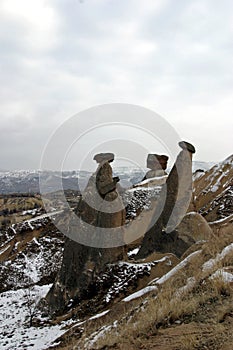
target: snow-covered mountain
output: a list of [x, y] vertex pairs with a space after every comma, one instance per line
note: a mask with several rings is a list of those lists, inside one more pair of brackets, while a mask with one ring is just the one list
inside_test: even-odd
[[88, 178], [88, 172], [82, 172], [82, 173], [74, 171], [63, 172], [53, 171], [45, 171], [41, 172], [37, 171], [26, 171], [24, 170], [20, 171], [0, 172], [0, 194], [21, 193], [40, 193], [40, 179], [42, 180], [49, 192], [53, 192], [58, 191], [61, 178], [64, 190], [70, 189], [71, 190], [79, 190], [79, 181], [81, 182]]
[[[64, 190], [75, 190], [84, 189], [87, 183], [91, 173], [87, 171], [65, 171], [61, 172], [57, 171], [44, 171], [42, 172], [34, 170], [20, 170], [16, 171], [0, 171], [0, 194], [21, 193], [40, 193], [39, 181], [40, 177], [49, 192], [54, 192], [61, 188], [59, 187], [61, 177]], [[140, 182], [144, 177], [147, 170], [146, 169], [131, 167], [121, 167], [117, 168], [114, 168], [114, 175], [119, 177], [121, 181], [120, 184], [125, 188], [129, 187], [133, 184]], [[194, 173], [197, 169], [205, 171], [209, 169], [214, 164], [210, 162], [193, 161], [193, 169]]]

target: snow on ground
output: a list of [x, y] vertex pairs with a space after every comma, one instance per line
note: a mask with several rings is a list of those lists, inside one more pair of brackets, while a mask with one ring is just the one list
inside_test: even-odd
[[112, 325], [106, 325], [102, 327], [96, 332], [93, 333], [91, 339], [86, 338], [86, 343], [84, 347], [84, 349], [92, 349], [93, 346], [98, 340], [99, 339], [112, 329], [116, 328], [118, 323], [117, 319], [116, 321], [114, 321]]
[[215, 184], [211, 187], [210, 191], [212, 192], [216, 192], [219, 188], [219, 186]]
[[[232, 160], [232, 156], [223, 161], [218, 164], [216, 166], [215, 164], [214, 171], [210, 171], [210, 173], [206, 179], [207, 187], [206, 185], [206, 190], [210, 190], [212, 192], [216, 192], [222, 185], [222, 179], [227, 178], [228, 175], [231, 170], [231, 168], [230, 166], [226, 167], [226, 165], [230, 165]], [[224, 187], [231, 182], [231, 179], [228, 180], [230, 181], [227, 181], [223, 187]]]
[[36, 283], [40, 280], [41, 276], [40, 276], [39, 272], [44, 266], [43, 251], [40, 252], [40, 253], [34, 256], [33, 255], [29, 258], [27, 255], [22, 252], [22, 254], [25, 260], [25, 269], [27, 277], [29, 277], [29, 279], [35, 283]]
[[62, 213], [64, 211], [62, 210], [58, 210], [60, 211], [49, 212], [51, 213], [46, 213], [31, 219], [24, 221], [27, 222], [29, 224], [33, 222], [37, 221], [41, 219], [48, 218]]
[[221, 253], [217, 254], [217, 256], [213, 259], [211, 259], [204, 263], [202, 269], [204, 271], [212, 270], [214, 267], [215, 266], [219, 263], [230, 253], [232, 253], [233, 255], [233, 243], [231, 243], [231, 244], [224, 248]]
[[210, 222], [210, 224], [216, 224], [228, 222], [228, 221], [233, 219], [233, 214], [231, 215], [230, 215], [227, 217], [225, 217], [221, 219]]
[[11, 227], [11, 229], [14, 233], [15, 235], [17, 233], [14, 227], [15, 225], [14, 223]]
[[180, 298], [185, 295], [190, 291], [192, 290], [196, 283], [196, 281], [195, 277], [191, 277], [187, 279], [187, 283], [183, 287], [179, 288], [175, 294], [176, 297]]
[[128, 188], [127, 193], [133, 193], [133, 194], [137, 191], [148, 191], [146, 192], [152, 191], [156, 191], [156, 193], [160, 193], [161, 189], [161, 186], [157, 186], [143, 187], [137, 186], [139, 187], [135, 187], [131, 189], [129, 189]]
[[162, 176], [158, 176], [150, 178], [144, 180], [139, 183], [135, 184], [135, 188], [136, 187], [142, 186], [150, 184], [155, 185], [153, 184], [158, 184], [158, 186], [161, 186], [164, 182], [165, 184], [165, 182], [168, 177], [168, 175], [164, 175]]
[[88, 319], [91, 320], [96, 319], [101, 317], [107, 314], [110, 310], [106, 310], [102, 312], [93, 316], [90, 318]]
[[1, 292], [12, 289], [25, 288], [28, 284], [33, 283], [33, 284], [38, 282], [44, 278], [48, 278], [50, 282], [52, 276], [58, 271], [62, 260], [63, 243], [63, 237], [56, 232], [49, 232], [48, 235], [35, 238], [35, 237], [30, 241], [28, 241], [26, 246], [23, 251], [18, 250], [19, 240], [14, 244], [13, 238], [11, 238], [13, 244], [6, 244], [6, 246], [0, 247], [0, 257], [9, 249], [11, 249], [11, 254], [14, 258], [9, 257], [9, 259], [0, 263], [0, 290]]
[[209, 278], [213, 279], [218, 278], [222, 279], [225, 283], [233, 283], [233, 274], [229, 272], [222, 270], [224, 269], [220, 269], [218, 270]]
[[138, 247], [132, 250], [127, 253], [128, 257], [129, 257], [133, 256], [137, 254], [140, 248], [141, 247]]
[[36, 208], [34, 209], [32, 209], [23, 211], [21, 215], [23, 216], [28, 215], [32, 215], [33, 216], [37, 214], [38, 209]]
[[0, 250], [0, 255], [1, 255], [8, 250], [8, 249], [12, 246], [8, 245], [7, 246]]
[[141, 263], [133, 263], [122, 261], [115, 265], [109, 265], [109, 271], [104, 273], [104, 275], [100, 277], [100, 281], [103, 281], [106, 277], [110, 275], [112, 280], [111, 286], [108, 290], [104, 300], [108, 303], [115, 297], [122, 293], [127, 292], [129, 285], [133, 285], [139, 278], [145, 276], [149, 276], [151, 269], [159, 263], [163, 262], [166, 264], [171, 265], [171, 260], [169, 256], [164, 256], [163, 258], [149, 262]]
[[130, 295], [123, 299], [124, 302], [128, 302], [132, 300], [143, 296], [143, 295], [148, 293], [152, 291], [156, 291], [159, 289], [155, 286], [148, 286]]
[[157, 279], [150, 282], [151, 283], [155, 282], [156, 284], [160, 285], [164, 283], [176, 274], [177, 272], [185, 267], [193, 257], [194, 256], [200, 254], [201, 250], [199, 250], [192, 253], [167, 273], [161, 277], [161, 278], [157, 280]]
[[136, 187], [126, 190], [122, 196], [123, 202], [125, 206], [126, 210], [126, 219], [131, 219], [135, 218], [138, 214], [138, 212], [145, 210], [149, 210], [151, 206], [151, 201], [154, 200], [158, 200], [161, 191], [162, 185], [158, 186], [152, 185], [154, 186], [146, 187]]
[[19, 350], [23, 349], [38, 350], [46, 349], [54, 341], [65, 332], [64, 323], [56, 326], [33, 327], [29, 327], [29, 319], [30, 311], [28, 305], [29, 297], [32, 304], [32, 310], [36, 305], [40, 299], [46, 295], [51, 285], [44, 286], [36, 286], [30, 289], [22, 289], [0, 293], [0, 338], [1, 350]]
[[193, 181], [194, 181], [202, 177], [205, 173], [205, 171], [201, 170], [202, 171], [198, 170], [193, 174]]

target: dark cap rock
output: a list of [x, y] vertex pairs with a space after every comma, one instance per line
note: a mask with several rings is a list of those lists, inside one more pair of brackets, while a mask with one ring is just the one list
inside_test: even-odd
[[157, 170], [161, 169], [165, 170], [167, 166], [168, 156], [164, 155], [154, 154], [148, 154], [147, 159], [147, 167], [154, 170], [159, 169]]
[[192, 144], [185, 141], [181, 141], [180, 143], [179, 141], [179, 145], [182, 149], [187, 150], [191, 153], [195, 153], [196, 152], [195, 148]]
[[98, 153], [100, 154], [96, 154], [93, 159], [98, 163], [100, 163], [104, 161], [105, 161], [109, 162], [114, 160], [114, 154], [112, 153]]
[[169, 157], [165, 155], [152, 154], [148, 154], [147, 160], [150, 161], [154, 161], [158, 160], [159, 162], [159, 160], [168, 161]]

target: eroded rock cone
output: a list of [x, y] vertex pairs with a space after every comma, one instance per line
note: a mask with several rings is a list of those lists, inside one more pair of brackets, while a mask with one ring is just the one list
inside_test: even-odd
[[[90, 298], [98, 292], [95, 287], [95, 281], [99, 274], [104, 268], [107, 263], [111, 263], [123, 258], [125, 251], [123, 245], [123, 230], [122, 226], [125, 222], [125, 211], [119, 194], [116, 189], [116, 183], [120, 180], [112, 177], [112, 169], [109, 163], [114, 159], [114, 155], [110, 154], [99, 154], [94, 158], [99, 164], [97, 170], [91, 177], [76, 210], [76, 214], [81, 220], [79, 227], [70, 225], [71, 236], [75, 238], [81, 235], [89, 235], [89, 246], [83, 245], [74, 240], [67, 239], [65, 243], [62, 266], [59, 272], [55, 282], [46, 298], [51, 310], [56, 312], [65, 308], [69, 303], [71, 299], [78, 301], [86, 298]], [[101, 234], [101, 229], [106, 229], [106, 235]]]
[[180, 143], [179, 141], [179, 145], [182, 149], [187, 150], [192, 154], [194, 154], [196, 152], [195, 148], [192, 144], [185, 141], [181, 141]]
[[147, 226], [150, 227], [145, 235], [140, 249], [137, 255], [137, 258], [144, 258], [155, 251], [160, 252], [171, 252], [180, 257], [189, 246], [188, 243], [180, 239], [176, 230], [175, 229], [180, 222], [187, 211], [189, 205], [192, 197], [192, 155], [195, 149], [192, 145], [184, 141], [178, 144], [181, 146], [182, 150], [177, 157], [176, 161], [162, 189], [158, 204], [154, 211], [154, 220]]
[[109, 163], [114, 159], [114, 155], [108, 153], [106, 154], [97, 154], [94, 158], [99, 164], [97, 170], [91, 177], [77, 207], [77, 215], [85, 222], [89, 223], [97, 228], [99, 227], [106, 228], [111, 228], [122, 227], [125, 223], [125, 209], [120, 195], [116, 188], [119, 178], [113, 176], [111, 165]]

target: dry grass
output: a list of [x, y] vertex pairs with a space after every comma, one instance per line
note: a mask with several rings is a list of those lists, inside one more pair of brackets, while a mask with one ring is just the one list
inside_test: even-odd
[[31, 215], [25, 215], [23, 216], [21, 215], [23, 211], [30, 210], [36, 208], [40, 208], [43, 206], [42, 201], [40, 198], [32, 196], [33, 197], [26, 197], [22, 196], [18, 195], [20, 196], [13, 196], [8, 198], [6, 197], [0, 197], [0, 206], [1, 210], [3, 213], [0, 217], [0, 228], [4, 228], [4, 222], [7, 222], [7, 225], [15, 224], [31, 218]]
[[[206, 260], [213, 258], [220, 253], [226, 244], [229, 244], [230, 238], [226, 238], [225, 243], [217, 237], [206, 245], [203, 252], [200, 256], [196, 256], [187, 266], [176, 275], [168, 280], [163, 286], [157, 297], [148, 297], [143, 309], [140, 305], [141, 301], [134, 301], [130, 309], [125, 313], [123, 318], [119, 314], [118, 324], [117, 328], [105, 333], [96, 343], [94, 349], [103, 349], [107, 346], [112, 346], [117, 343], [119, 349], [124, 348], [125, 344], [134, 344], [135, 348], [140, 348], [141, 341], [144, 342], [143, 338], [148, 336], [148, 334], [156, 334], [158, 329], [162, 327], [166, 327], [178, 320], [187, 320], [191, 321], [197, 318], [197, 311], [201, 305], [208, 305], [212, 306], [211, 300], [221, 300], [226, 297], [232, 298], [232, 287], [220, 277], [212, 279], [208, 278], [210, 274], [218, 269], [223, 267], [232, 262], [232, 257], [230, 256], [214, 265], [212, 270], [207, 273], [203, 272], [201, 267]], [[183, 344], [183, 350], [188, 349], [195, 348], [200, 340], [196, 334], [186, 335]], [[195, 274], [196, 284], [186, 291], [182, 290], [177, 295], [177, 290], [187, 284], [187, 280]], [[218, 322], [223, 317], [222, 313], [227, 313], [227, 309], [221, 309], [216, 313], [214, 322]], [[221, 325], [218, 326], [219, 333], [221, 333]]]
[[[88, 350], [100, 349], [104, 350], [111, 349], [126, 350], [149, 349], [168, 350], [209, 349], [213, 350], [218, 349], [230, 339], [231, 333], [225, 324], [226, 315], [233, 312], [233, 289], [231, 285], [225, 282], [221, 275], [211, 279], [210, 276], [217, 270], [233, 264], [233, 258], [232, 254], [214, 264], [210, 270], [204, 272], [202, 268], [204, 263], [220, 254], [224, 247], [230, 244], [232, 240], [232, 235], [221, 240], [217, 237], [204, 245], [202, 252], [192, 256], [188, 263], [179, 270], [160, 286], [156, 296], [152, 293], [141, 298], [133, 300], [127, 303], [122, 301], [113, 305], [109, 313], [102, 318], [87, 322], [79, 327], [75, 328], [69, 336], [59, 349], [69, 350], [73, 349]], [[195, 283], [190, 284], [188, 288], [183, 288], [192, 277], [195, 277]], [[165, 339], [169, 344], [166, 348]]]

